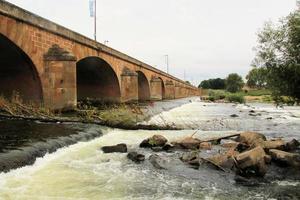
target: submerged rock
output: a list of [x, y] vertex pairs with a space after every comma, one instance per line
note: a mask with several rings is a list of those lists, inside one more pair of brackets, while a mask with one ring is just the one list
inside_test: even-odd
[[183, 153], [181, 157], [180, 158], [181, 161], [187, 163], [191, 162], [192, 161], [198, 160], [199, 163], [199, 157], [200, 159], [199, 152], [197, 151], [193, 151], [191, 152], [187, 152]]
[[265, 175], [267, 171], [266, 160], [266, 155], [264, 149], [261, 147], [257, 147], [253, 149], [242, 153], [236, 156], [235, 158], [237, 163], [236, 163], [239, 170], [239, 172], [238, 173], [243, 176], [263, 176]]
[[162, 158], [156, 154], [154, 154], [150, 156], [149, 159], [150, 162], [155, 168], [160, 169], [167, 169], [167, 162], [168, 164], [167, 160], [166, 160], [163, 158]]
[[230, 117], [235, 118], [240, 117], [236, 114], [232, 114], [231, 116], [230, 114]]
[[298, 140], [295, 139], [291, 140], [292, 141], [286, 143], [286, 147], [285, 147], [287, 151], [292, 151], [298, 148], [300, 144]]
[[127, 151], [127, 145], [125, 144], [116, 144], [118, 145], [110, 146], [104, 146], [100, 149], [105, 153], [116, 153], [114, 152], [121, 153], [126, 153]]
[[273, 161], [283, 166], [287, 166], [300, 167], [300, 155], [295, 153], [291, 153], [279, 150], [273, 149], [272, 148], [269, 152], [271, 156]]
[[141, 162], [145, 160], [145, 155], [137, 153], [138, 152], [130, 152], [127, 154], [127, 158], [137, 163]]
[[153, 136], [142, 141], [142, 143], [140, 145], [141, 148], [146, 148], [159, 147], [163, 147], [168, 141], [164, 136], [158, 135], [153, 135]]
[[254, 179], [250, 179], [237, 175], [236, 175], [234, 179], [236, 183], [236, 184], [249, 187], [258, 186], [260, 185], [258, 184], [260, 184], [258, 180]]

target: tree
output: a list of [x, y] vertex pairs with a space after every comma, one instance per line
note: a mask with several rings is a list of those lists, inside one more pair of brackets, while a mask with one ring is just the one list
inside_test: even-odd
[[277, 25], [270, 23], [266, 23], [262, 31], [258, 35], [258, 41], [259, 43], [256, 49], [257, 54], [254, 60], [254, 66], [265, 69], [266, 71], [266, 82], [269, 89], [271, 89], [272, 93], [276, 100], [280, 101], [281, 96], [287, 96], [295, 102], [300, 103], [300, 30], [300, 12], [290, 13], [289, 16], [281, 20]]
[[266, 79], [267, 71], [263, 68], [253, 67], [249, 72], [247, 76], [246, 75], [247, 82], [247, 86], [249, 86], [251, 88], [264, 88], [266, 85]]
[[205, 81], [202, 81], [198, 87], [201, 88], [205, 89], [209, 89], [210, 87], [210, 82], [207, 80], [203, 80]]
[[244, 81], [243, 81], [242, 77], [235, 73], [232, 73], [231, 75], [230, 73], [226, 79], [226, 90], [230, 92], [235, 93], [241, 90], [244, 85]]
[[207, 89], [225, 89], [225, 79], [217, 78], [215, 79], [210, 79], [202, 81], [198, 87], [200, 88]]

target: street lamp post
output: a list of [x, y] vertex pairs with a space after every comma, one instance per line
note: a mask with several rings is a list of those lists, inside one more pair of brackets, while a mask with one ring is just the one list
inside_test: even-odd
[[165, 55], [166, 64], [167, 68], [167, 73], [169, 73], [169, 56], [167, 55]]

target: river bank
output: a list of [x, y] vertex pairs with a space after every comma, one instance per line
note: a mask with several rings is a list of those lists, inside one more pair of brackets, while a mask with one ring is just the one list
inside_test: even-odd
[[198, 98], [189, 98], [157, 102], [129, 103], [131, 104], [107, 104], [100, 102], [95, 102], [88, 100], [82, 102], [78, 102], [78, 107], [71, 111], [53, 111], [36, 105], [23, 103], [18, 97], [13, 97], [10, 101], [0, 96], [0, 118], [5, 119], [17, 120], [38, 121], [48, 123], [77, 123], [94, 124], [112, 127], [113, 128], [118, 128], [132, 130], [142, 129], [149, 130], [172, 130], [177, 129], [176, 127], [163, 124], [157, 125], [147, 125], [139, 123], [147, 120], [153, 116], [159, 113], [187, 103]]

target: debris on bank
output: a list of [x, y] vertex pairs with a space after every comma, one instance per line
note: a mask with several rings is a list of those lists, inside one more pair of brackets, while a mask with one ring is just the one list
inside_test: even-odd
[[86, 101], [78, 103], [78, 107], [74, 110], [66, 112], [60, 111], [53, 111], [34, 104], [25, 103], [15, 94], [10, 101], [0, 96], [0, 118], [33, 121], [38, 121], [48, 123], [78, 123], [95, 124], [107, 126], [114, 128], [118, 128], [130, 130], [144, 129], [147, 130], [178, 130], [178, 128], [172, 125], [147, 125], [139, 123], [145, 120], [148, 116], [141, 109], [147, 107], [136, 104], [106, 104], [102, 102]]

